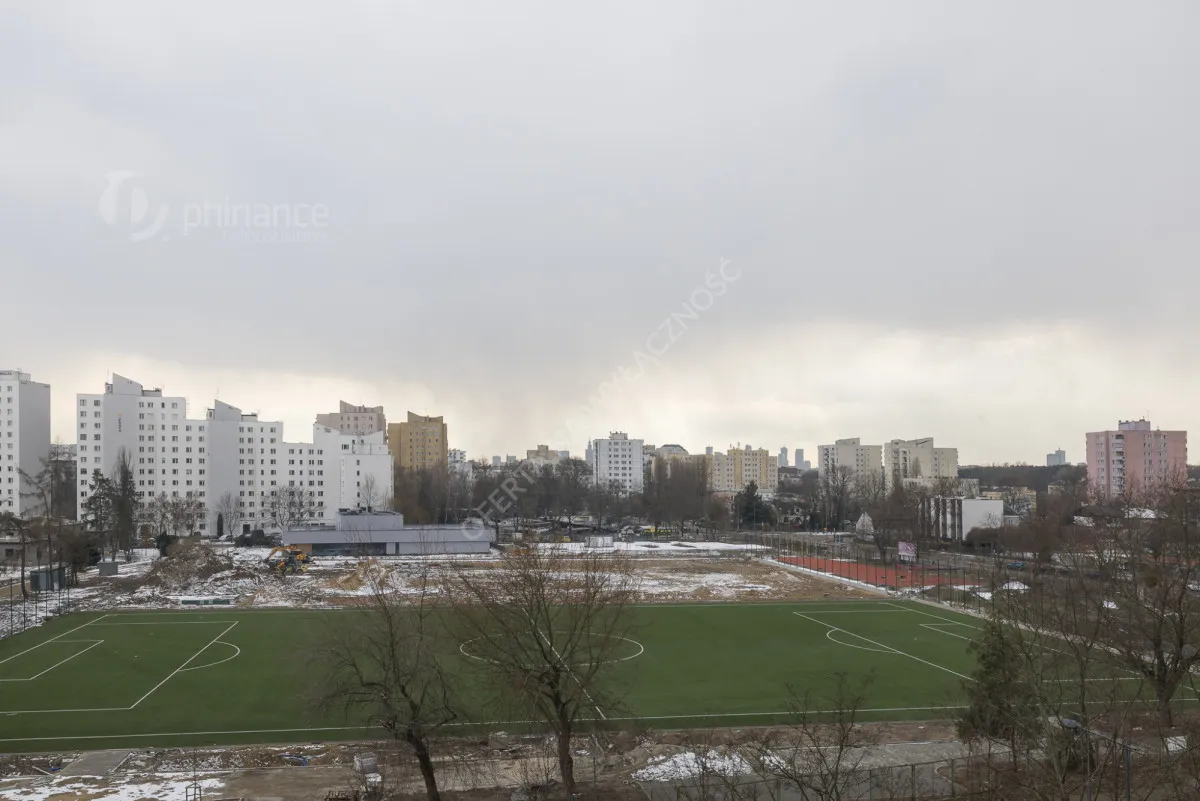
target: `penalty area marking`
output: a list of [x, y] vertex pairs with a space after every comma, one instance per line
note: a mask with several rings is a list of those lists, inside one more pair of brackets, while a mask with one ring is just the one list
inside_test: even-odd
[[888, 652], [903, 656], [970, 681], [975, 681], [970, 677], [965, 675], [915, 656], [848, 631], [831, 625], [797, 612], [793, 612], [793, 614], [828, 628], [828, 629], [841, 632], [883, 649], [887, 649]]
[[57, 641], [64, 637], [81, 629], [98, 623], [99, 621], [109, 617], [109, 613], [88, 622], [57, 636], [33, 646], [25, 650], [4, 659], [0, 661], [0, 665], [32, 651], [49, 643]]
[[1, 678], [0, 682], [17, 682], [32, 681], [53, 670], [63, 664], [83, 654], [104, 642], [104, 640], [57, 640], [61, 643], [91, 643], [87, 647], [71, 655], [31, 677], [23, 678]]
[[226, 658], [218, 660], [214, 662], [191, 666], [182, 669], [178, 672], [184, 672], [212, 667], [232, 660], [238, 657], [241, 652], [239, 647], [231, 643], [218, 640], [211, 644], [216, 645], [224, 645], [234, 649], [234, 653]]
[[[11, 716], [21, 714], [79, 713], [86, 712], [113, 712], [130, 711], [148, 698], [177, 674], [187, 669], [190, 664], [205, 651], [218, 641], [238, 624], [234, 621], [165, 678], [159, 682], [145, 694], [128, 707], [103, 708], [65, 709], [19, 710], [0, 710], [0, 716]], [[201, 667], [208, 667], [219, 663], [212, 663]], [[89, 739], [83, 736], [79, 739]]]

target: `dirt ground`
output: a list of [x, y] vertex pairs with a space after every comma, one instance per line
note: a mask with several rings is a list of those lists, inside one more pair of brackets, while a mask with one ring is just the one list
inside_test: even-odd
[[[363, 791], [363, 781], [353, 770], [355, 755], [374, 754], [390, 798], [421, 797], [423, 785], [405, 749], [378, 742], [347, 742], [319, 744], [135, 751], [118, 770], [104, 779], [77, 780], [58, 795], [44, 795], [45, 800], [103, 798], [101, 790], [150, 780], [185, 786], [194, 776], [220, 783], [220, 787], [205, 790], [205, 798], [249, 798], [323, 801], [330, 791]], [[473, 801], [510, 800], [514, 788], [535, 786], [552, 787], [557, 769], [552, 742], [545, 738], [495, 733], [485, 738], [450, 738], [437, 742], [439, 781], [451, 798]], [[779, 729], [746, 728], [714, 730], [619, 732], [578, 739], [574, 745], [577, 778], [605, 798], [622, 798], [624, 793], [634, 791], [632, 775], [649, 762], [697, 748], [731, 748], [767, 733], [780, 734]], [[946, 721], [866, 723], [862, 733], [878, 743], [939, 742], [953, 740], [953, 725]], [[0, 776], [37, 774], [33, 766], [46, 770], [58, 759], [70, 760], [74, 754], [37, 756], [11, 756], [0, 759]], [[0, 799], [11, 797], [0, 787]]]

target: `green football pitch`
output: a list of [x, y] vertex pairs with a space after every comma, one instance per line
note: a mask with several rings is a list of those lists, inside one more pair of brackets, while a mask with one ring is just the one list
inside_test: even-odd
[[[364, 737], [362, 722], [314, 714], [306, 700], [319, 676], [308, 655], [332, 627], [347, 622], [354, 611], [281, 610], [72, 614], [0, 643], [0, 751], [16, 751], [326, 740]], [[660, 727], [749, 725], [781, 720], [791, 689], [829, 698], [839, 672], [855, 679], [873, 671], [861, 717], [868, 719], [924, 719], [952, 715], [975, 663], [966, 646], [982, 625], [978, 619], [914, 602], [870, 601], [808, 603], [659, 605], [635, 607], [633, 629], [610, 672], [623, 700], [620, 708], [596, 711], [605, 720]], [[445, 657], [451, 665], [470, 666], [470, 643], [462, 643]], [[482, 713], [475, 721], [496, 728], [512, 721], [490, 720]]]

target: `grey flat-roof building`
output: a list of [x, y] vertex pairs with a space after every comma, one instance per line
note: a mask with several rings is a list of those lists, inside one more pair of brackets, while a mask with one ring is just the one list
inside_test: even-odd
[[405, 526], [401, 514], [385, 512], [369, 513], [346, 513], [338, 515], [337, 526], [307, 526], [289, 529], [281, 534], [285, 546], [310, 546], [313, 555], [398, 555], [487, 554], [495, 535], [492, 530], [482, 526], [463, 524]]

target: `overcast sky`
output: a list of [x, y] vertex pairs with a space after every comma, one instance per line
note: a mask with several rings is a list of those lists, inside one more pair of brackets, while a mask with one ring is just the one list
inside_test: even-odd
[[[1200, 192], [1200, 3], [1180, 2], [697, 2], [509, 2], [67, 3], [0, 1], [0, 367], [20, 367], [53, 386], [55, 434], [73, 442], [73, 394], [100, 391], [112, 371], [187, 397], [196, 416], [216, 397], [286, 423], [289, 439], [307, 438], [313, 415], [345, 400], [446, 416], [452, 445], [476, 457], [549, 445], [582, 454], [587, 438], [619, 429], [656, 444], [808, 448], [850, 435], [869, 441], [927, 436], [960, 449], [961, 462], [1040, 461], [1057, 446], [1081, 461], [1084, 433], [1147, 414], [1160, 427], [1200, 430], [1196, 347]], [[236, 229], [220, 225], [214, 207], [273, 206], [276, 215]]]

